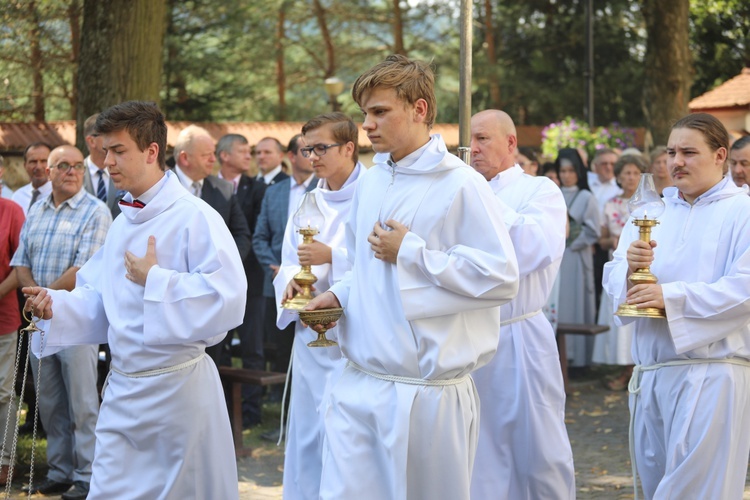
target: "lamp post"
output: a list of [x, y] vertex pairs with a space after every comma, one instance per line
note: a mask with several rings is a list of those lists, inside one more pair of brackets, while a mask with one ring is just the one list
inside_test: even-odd
[[326, 78], [324, 84], [325, 90], [329, 98], [329, 102], [331, 105], [333, 112], [336, 112], [340, 110], [340, 105], [337, 98], [344, 90], [344, 82], [336, 77], [329, 77], [331, 78]]

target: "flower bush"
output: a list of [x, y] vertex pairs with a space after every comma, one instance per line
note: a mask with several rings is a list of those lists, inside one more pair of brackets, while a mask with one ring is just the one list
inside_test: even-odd
[[623, 127], [616, 122], [607, 127], [599, 127], [592, 130], [586, 122], [576, 120], [570, 116], [559, 122], [550, 124], [542, 130], [542, 153], [546, 158], [555, 159], [559, 150], [566, 147], [575, 148], [581, 148], [587, 151], [589, 158], [593, 157], [595, 150], [605, 148], [616, 148], [621, 150], [635, 145], [635, 130]]

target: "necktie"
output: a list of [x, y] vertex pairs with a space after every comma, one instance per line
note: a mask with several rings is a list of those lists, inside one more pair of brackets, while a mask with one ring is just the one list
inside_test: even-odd
[[31, 200], [29, 204], [29, 208], [36, 202], [40, 194], [40, 191], [36, 189], [33, 189], [32, 194]]
[[193, 194], [198, 197], [200, 197], [201, 193], [201, 187], [200, 183], [196, 181], [192, 183]]
[[106, 202], [107, 194], [104, 179], [103, 172], [101, 169], [97, 171], [98, 178], [97, 193], [96, 191], [97, 196], [101, 201]]

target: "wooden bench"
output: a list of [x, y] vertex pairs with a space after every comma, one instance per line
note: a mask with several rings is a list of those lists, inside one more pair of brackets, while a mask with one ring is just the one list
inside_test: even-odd
[[609, 325], [588, 324], [558, 323], [556, 336], [564, 385], [565, 393], [569, 394], [568, 383], [568, 365], [565, 335], [569, 334], [593, 336], [605, 332], [609, 330]]
[[287, 374], [283, 373], [219, 366], [219, 373], [222, 384], [226, 387], [230, 387], [229, 396], [230, 418], [232, 431], [236, 454], [239, 456], [248, 456], [251, 450], [244, 447], [242, 434], [243, 428], [241, 388], [243, 384], [255, 385], [261, 387], [285, 383]]

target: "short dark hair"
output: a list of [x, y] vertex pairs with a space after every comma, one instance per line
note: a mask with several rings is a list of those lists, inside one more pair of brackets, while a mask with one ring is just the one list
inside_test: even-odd
[[518, 152], [522, 155], [529, 159], [531, 162], [538, 163], [538, 159], [537, 154], [533, 148], [526, 146], [518, 146]]
[[220, 164], [222, 163], [221, 156], [222, 152], [230, 153], [235, 144], [238, 143], [244, 145], [249, 143], [247, 139], [243, 136], [239, 134], [226, 134], [219, 139], [216, 146], [216, 150], [215, 154]]
[[300, 146], [300, 140], [303, 136], [303, 134], [299, 133], [293, 136], [290, 140], [287, 147], [287, 152], [290, 152], [295, 155], [298, 153]]
[[748, 146], [750, 146], [750, 136], [743, 136], [735, 141], [731, 147], [731, 151], [733, 151], [743, 149]]
[[686, 128], [699, 131], [704, 137], [707, 144], [713, 152], [723, 147], [729, 152], [729, 135], [723, 124], [715, 117], [706, 113], [694, 113], [686, 116], [680, 119], [672, 126], [672, 130], [682, 128]]
[[165, 170], [166, 166], [166, 156], [167, 128], [164, 115], [155, 102], [139, 101], [127, 101], [111, 107], [100, 113], [96, 120], [95, 127], [95, 135], [101, 135], [126, 130], [142, 153], [151, 143], [156, 143], [159, 149], [157, 158], [160, 169]]
[[40, 141], [38, 141], [30, 144], [24, 149], [23, 156], [24, 164], [27, 160], [27, 155], [30, 150], [33, 149], [41, 147], [47, 148], [51, 153], [52, 149], [53, 149], [48, 143]]
[[271, 141], [275, 143], [277, 145], [279, 152], [283, 153], [285, 151], [284, 150], [283, 146], [279, 140], [273, 137], [268, 136], [259, 140], [256, 146], [262, 142], [267, 141]]
[[95, 130], [96, 119], [99, 117], [99, 112], [90, 116], [85, 120], [83, 129], [84, 137], [90, 136], [94, 134]]
[[359, 131], [352, 119], [343, 113], [339, 112], [321, 114], [311, 119], [302, 126], [302, 135], [310, 131], [321, 127], [325, 125], [331, 124], [334, 140], [339, 143], [344, 144], [351, 142], [354, 144], [354, 150], [352, 158], [356, 165], [358, 161], [358, 141]]

